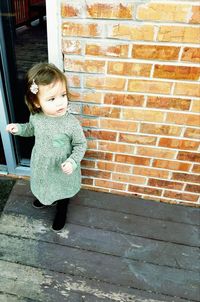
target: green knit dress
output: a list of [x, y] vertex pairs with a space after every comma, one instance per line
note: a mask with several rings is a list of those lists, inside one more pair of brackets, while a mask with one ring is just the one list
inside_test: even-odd
[[[60, 199], [69, 198], [75, 195], [81, 189], [81, 174], [80, 163], [85, 153], [87, 144], [82, 128], [79, 122], [72, 114], [68, 113], [59, 117], [54, 117], [46, 116], [42, 112], [30, 116], [29, 123], [22, 124], [18, 124], [18, 132], [15, 134], [26, 137], [35, 136], [35, 142], [31, 156], [31, 191], [40, 202], [45, 205], [50, 205], [55, 201]], [[66, 161], [71, 161], [73, 168], [72, 174], [68, 175], [62, 171], [61, 164]]]

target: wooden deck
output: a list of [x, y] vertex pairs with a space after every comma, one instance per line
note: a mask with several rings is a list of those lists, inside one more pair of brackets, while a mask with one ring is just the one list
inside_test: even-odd
[[72, 200], [69, 209], [68, 222], [63, 231], [56, 233], [50, 229], [52, 223], [55, 207], [37, 210], [33, 208], [31, 204], [33, 197], [29, 188], [29, 182], [24, 180], [18, 180], [12, 191], [0, 220], [0, 301], [5, 302], [27, 301], [78, 302], [109, 302], [113, 301], [126, 302], [143, 302], [170, 301], [179, 302], [200, 300], [200, 284], [199, 237], [200, 209], [196, 208], [160, 203], [110, 194], [83, 190]]

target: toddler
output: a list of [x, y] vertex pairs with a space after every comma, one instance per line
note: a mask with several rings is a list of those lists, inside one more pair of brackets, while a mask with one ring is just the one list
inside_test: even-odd
[[68, 112], [68, 100], [67, 81], [65, 76], [57, 67], [52, 64], [46, 63], [40, 63], [33, 66], [27, 73], [25, 88], [25, 101], [30, 111], [30, 118], [28, 123], [22, 124], [8, 124], [6, 130], [15, 135], [25, 136], [23, 137], [35, 136], [35, 142], [31, 156], [31, 176], [30, 181], [32, 194], [37, 198], [33, 202], [33, 207], [40, 208], [56, 204], [56, 214], [52, 226], [53, 230], [58, 231], [64, 227], [66, 220], [67, 209], [70, 197], [74, 196], [80, 190], [81, 184], [81, 176], [80, 163], [86, 150], [86, 139], [79, 122], [73, 115]]

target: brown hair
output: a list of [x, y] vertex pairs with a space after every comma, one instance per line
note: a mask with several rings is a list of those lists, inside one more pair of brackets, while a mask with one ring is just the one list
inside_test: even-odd
[[32, 84], [34, 83], [39, 86], [40, 85], [48, 85], [55, 82], [60, 81], [65, 83], [67, 89], [67, 80], [65, 76], [54, 64], [48, 63], [38, 63], [33, 66], [27, 73], [25, 83], [25, 102], [28, 107], [30, 112], [34, 114], [35, 113], [37, 113], [41, 111], [41, 109], [35, 106], [40, 103], [39, 102], [38, 95], [37, 97], [38, 91], [35, 95], [30, 89]]

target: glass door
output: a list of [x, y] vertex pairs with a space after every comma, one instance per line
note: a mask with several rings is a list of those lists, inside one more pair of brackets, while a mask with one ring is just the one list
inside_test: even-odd
[[[29, 121], [29, 112], [24, 102], [24, 80], [27, 70], [36, 63], [43, 61], [48, 61], [47, 38], [46, 13], [46, 4], [45, 0], [4, 0], [0, 2], [0, 39], [1, 43], [0, 54], [1, 76], [1, 88], [3, 96], [0, 101], [4, 103], [2, 106], [6, 112], [1, 113], [1, 119], [6, 118], [10, 122], [16, 122], [23, 123]], [[13, 147], [17, 164], [21, 166], [29, 166], [30, 155], [34, 141], [34, 138], [23, 138], [16, 136], [11, 138]], [[3, 164], [5, 163], [7, 154], [4, 155], [2, 144], [0, 144], [0, 159]], [[4, 151], [6, 147], [3, 133], [4, 129], [1, 129]], [[10, 152], [8, 149], [5, 153]]]

